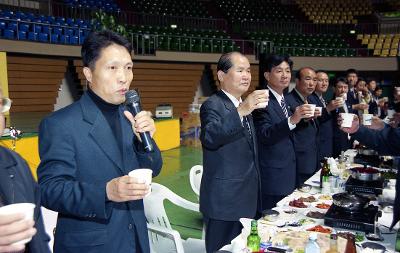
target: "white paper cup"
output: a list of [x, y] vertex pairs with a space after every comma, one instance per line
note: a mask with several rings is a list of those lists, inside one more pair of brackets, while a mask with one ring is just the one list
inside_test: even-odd
[[346, 127], [348, 128], [352, 126], [352, 122], [354, 117], [354, 114], [348, 113], [342, 113], [340, 114], [343, 120], [341, 126], [342, 127]]
[[388, 110], [387, 111], [387, 116], [390, 120], [391, 119], [394, 117], [395, 111], [396, 110], [390, 109]]
[[[316, 106], [315, 109], [315, 111], [318, 111], [320, 116], [321, 114], [322, 116], [322, 107]], [[314, 113], [315, 115], [315, 112]]]
[[[0, 208], [0, 215], [8, 215], [20, 213], [23, 213], [25, 217], [25, 220], [33, 220], [34, 216], [34, 214], [35, 204], [31, 203], [15, 203], [17, 204], [12, 204], [1, 207]], [[32, 237], [31, 237], [19, 241], [14, 243], [20, 245], [25, 244], [31, 241]]]
[[368, 126], [372, 125], [372, 122], [373, 114], [364, 114], [362, 115], [363, 119], [363, 125]]
[[149, 192], [149, 193], [145, 195], [148, 196], [151, 192], [152, 174], [152, 170], [150, 169], [145, 168], [141, 168], [139, 169], [135, 169], [131, 171], [130, 171], [128, 175], [131, 177], [137, 178], [139, 182], [140, 182], [144, 183], [150, 187]]
[[315, 112], [316, 105], [314, 104], [307, 104], [308, 108], [312, 110], [311, 111], [310, 114], [304, 115], [307, 117], [313, 117]]
[[344, 98], [339, 96], [340, 97], [336, 97], [335, 100], [339, 102], [339, 103], [341, 107], [344, 103]]
[[[259, 103], [257, 104], [257, 108], [265, 108], [268, 104], [268, 100], [267, 102]], [[269, 90], [268, 89], [264, 89], [264, 90], [266, 93], [269, 98]]]
[[343, 93], [339, 96], [341, 96], [345, 102], [347, 99], [347, 93]]

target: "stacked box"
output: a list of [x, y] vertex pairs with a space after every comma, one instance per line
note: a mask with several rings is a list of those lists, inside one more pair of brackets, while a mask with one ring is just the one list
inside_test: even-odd
[[200, 117], [198, 112], [186, 112], [182, 114], [181, 133], [181, 145], [186, 146], [199, 147], [201, 146], [200, 137]]

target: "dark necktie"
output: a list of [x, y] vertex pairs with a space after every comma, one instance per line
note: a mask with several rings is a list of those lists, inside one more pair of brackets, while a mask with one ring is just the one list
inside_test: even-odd
[[286, 118], [288, 118], [289, 114], [288, 116], [288, 113], [286, 105], [284, 98], [282, 97], [280, 105]]
[[248, 118], [248, 116], [244, 116], [243, 119], [243, 125], [247, 130], [251, 138], [252, 135], [250, 126]]

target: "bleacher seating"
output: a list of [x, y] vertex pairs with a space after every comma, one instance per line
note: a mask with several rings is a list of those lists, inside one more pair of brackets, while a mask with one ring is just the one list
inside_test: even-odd
[[121, 10], [117, 4], [112, 0], [96, 0], [98, 1], [92, 0], [64, 0], [64, 3], [68, 6], [74, 8], [98, 9], [100, 9], [107, 12], [120, 12]]
[[249, 1], [233, 0], [217, 0], [216, 2], [221, 10], [221, 12], [225, 14], [228, 19], [233, 22], [242, 21], [264, 21], [277, 22], [281, 21], [288, 22], [292, 22], [296, 21], [295, 17], [291, 11], [288, 7], [283, 5], [277, 0], [268, 1], [260, 0]]
[[202, 2], [200, 1], [173, 0], [133, 0], [128, 3], [134, 11], [149, 14], [153, 14], [167, 16], [165, 15], [174, 16], [196, 17], [203, 18], [207, 18], [212, 17], [208, 13], [206, 8]]
[[372, 5], [370, 1], [362, 0], [331, 0], [323, 1], [301, 0], [295, 0], [299, 7], [305, 14], [313, 23], [326, 24], [358, 24], [357, 16], [371, 15], [372, 11]]
[[400, 44], [399, 42], [400, 40], [400, 34], [358, 34], [357, 36], [357, 40], [361, 41], [361, 44], [367, 47], [368, 49], [373, 50], [373, 56], [380, 56], [384, 57], [391, 56], [400, 56], [399, 48]]
[[[356, 50], [351, 48], [340, 35], [326, 34], [301, 34], [279, 33], [261, 32], [247, 32], [245, 38], [258, 41], [258, 46], [262, 46], [264, 41], [272, 41], [274, 47], [272, 51], [277, 52], [275, 53], [289, 54], [293, 56], [356, 56]], [[268, 47], [264, 47], [259, 51], [269, 53]]]
[[35, 15], [32, 13], [26, 13], [19, 11], [15, 12], [7, 10], [0, 10], [0, 38], [35, 41], [49, 43], [56, 43], [77, 45], [82, 43], [90, 31], [91, 26], [90, 21], [80, 19], [76, 19], [41, 15]]

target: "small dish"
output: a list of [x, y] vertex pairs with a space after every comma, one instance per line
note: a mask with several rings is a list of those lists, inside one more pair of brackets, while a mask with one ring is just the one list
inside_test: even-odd
[[278, 211], [270, 209], [268, 209], [263, 211], [262, 210], [263, 219], [267, 221], [273, 222], [277, 220], [280, 213]]
[[304, 184], [299, 187], [297, 189], [301, 192], [307, 193], [311, 191], [312, 187], [312, 186], [308, 184]]

